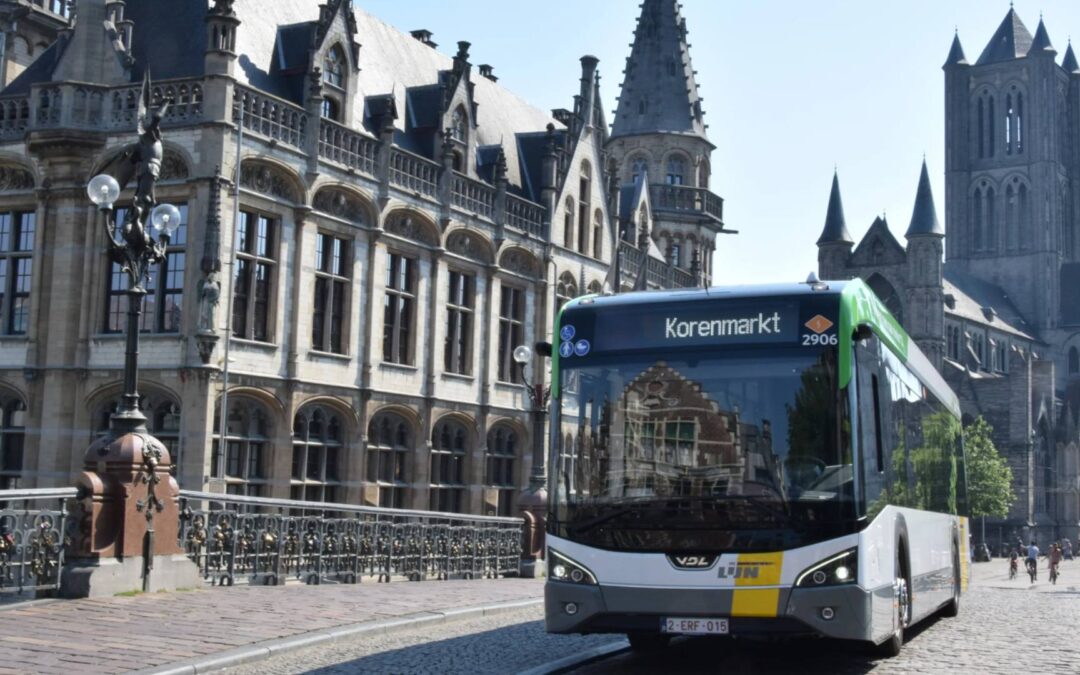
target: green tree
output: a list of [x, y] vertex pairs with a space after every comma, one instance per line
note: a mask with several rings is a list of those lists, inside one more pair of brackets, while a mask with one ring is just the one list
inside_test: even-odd
[[965, 447], [968, 487], [971, 516], [1005, 517], [1016, 498], [1012, 488], [1012, 473], [1011, 469], [996, 448], [991, 437], [993, 428], [980, 416], [965, 429]]

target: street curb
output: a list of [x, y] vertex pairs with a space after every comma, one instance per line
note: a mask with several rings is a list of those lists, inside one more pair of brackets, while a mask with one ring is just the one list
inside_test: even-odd
[[627, 640], [620, 640], [615, 642], [603, 645], [546, 663], [525, 671], [521, 671], [516, 675], [557, 675], [568, 672], [578, 667], [629, 651], [630, 646]]
[[381, 635], [394, 633], [429, 624], [439, 624], [466, 619], [499, 614], [543, 604], [542, 597], [529, 600], [520, 600], [469, 607], [448, 609], [444, 611], [427, 611], [378, 620], [359, 622], [256, 643], [135, 672], [144, 675], [194, 675], [259, 661], [275, 656], [304, 648], [330, 643], [366, 634]]

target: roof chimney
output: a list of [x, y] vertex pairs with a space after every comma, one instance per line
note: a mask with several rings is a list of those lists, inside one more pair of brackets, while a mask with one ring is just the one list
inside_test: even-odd
[[482, 64], [478, 66], [480, 75], [492, 81], [497, 83], [498, 77], [493, 74], [493, 66], [489, 64]]
[[435, 49], [438, 45], [432, 41], [433, 33], [426, 29], [418, 29], [409, 32], [413, 37], [422, 43]]

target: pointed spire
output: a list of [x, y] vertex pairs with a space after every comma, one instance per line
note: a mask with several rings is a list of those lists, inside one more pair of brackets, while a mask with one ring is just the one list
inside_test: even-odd
[[1009, 11], [980, 56], [976, 65], [980, 65], [1008, 61], [1026, 56], [1029, 51], [1033, 41], [1031, 34], [1011, 6]]
[[843, 243], [852, 244], [853, 240], [847, 229], [842, 204], [838, 179], [838, 175], [834, 169], [834, 174], [827, 212], [826, 221], [821, 235], [817, 241], [817, 245], [836, 243]]
[[679, 13], [678, 0], [643, 0], [630, 55], [626, 60], [625, 74], [612, 127], [611, 137], [662, 132], [689, 133], [707, 139], [701, 103], [688, 49], [686, 23]]
[[954, 38], [946, 61], [943, 67], [965, 65], [969, 65], [958, 36], [958, 30], [954, 34]]
[[1080, 74], [1080, 65], [1078, 63], [1070, 41], [1067, 48], [1062, 64], [1062, 68], [1069, 74]]
[[1042, 54], [1049, 55], [1056, 55], [1056, 49], [1052, 46], [1044, 21], [1040, 15], [1040, 20], [1028, 54], [1030, 56]]
[[914, 236], [925, 235], [931, 235], [944, 236], [944, 231], [937, 217], [931, 186], [926, 163], [924, 158], [922, 165], [911, 222], [905, 236], [909, 239]]

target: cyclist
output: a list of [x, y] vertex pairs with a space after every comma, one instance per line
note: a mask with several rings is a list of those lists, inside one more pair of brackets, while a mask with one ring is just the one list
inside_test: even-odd
[[1049, 574], [1051, 582], [1056, 584], [1056, 580], [1059, 573], [1059, 564], [1063, 557], [1062, 550], [1060, 544], [1054, 542], [1051, 546], [1048, 556], [1048, 562]]
[[1035, 540], [1032, 540], [1030, 545], [1027, 549], [1027, 554], [1026, 563], [1033, 583], [1037, 578], [1037, 559], [1040, 552]]

